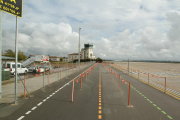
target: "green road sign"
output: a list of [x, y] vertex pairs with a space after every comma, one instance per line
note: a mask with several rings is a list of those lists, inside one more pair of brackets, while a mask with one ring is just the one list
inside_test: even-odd
[[9, 13], [18, 17], [22, 17], [22, 12], [23, 0], [0, 0], [0, 10], [4, 11], [5, 12]]

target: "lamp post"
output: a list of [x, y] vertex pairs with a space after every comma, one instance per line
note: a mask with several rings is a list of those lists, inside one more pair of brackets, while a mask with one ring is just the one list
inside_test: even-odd
[[79, 51], [78, 64], [79, 64], [78, 69], [78, 73], [79, 71], [80, 67], [79, 69], [80, 65], [80, 32], [81, 28], [79, 28], [79, 47], [78, 51]]

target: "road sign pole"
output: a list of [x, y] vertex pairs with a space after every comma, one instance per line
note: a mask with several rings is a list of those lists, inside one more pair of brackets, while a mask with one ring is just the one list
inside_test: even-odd
[[16, 54], [15, 63], [15, 105], [17, 102], [17, 67], [18, 53], [18, 19], [16, 15], [16, 27], [15, 40], [15, 56]]
[[[0, 11], [0, 53], [2, 53], [2, 11]], [[2, 59], [0, 54], [0, 100], [2, 97], [2, 68], [1, 70], [2, 66]]]
[[59, 79], [59, 62], [58, 64], [58, 81]]

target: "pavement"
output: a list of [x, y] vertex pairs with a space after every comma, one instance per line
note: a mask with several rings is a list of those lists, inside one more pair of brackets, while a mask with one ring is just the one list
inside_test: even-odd
[[[71, 81], [81, 73], [87, 69], [87, 68], [82, 69], [80, 72], [69, 75], [67, 79], [63, 79], [60, 81], [55, 83], [48, 87], [47, 86], [45, 91], [39, 90], [35, 93], [33, 97], [19, 101], [19, 105], [0, 108], [0, 120], [15, 120], [13, 119], [21, 120], [59, 120], [96, 120], [100, 119], [105, 120], [169, 120], [173, 119], [176, 120], [180, 120], [180, 101], [154, 88], [143, 83], [136, 79], [113, 68], [112, 69], [125, 80], [130, 83], [130, 106], [128, 102], [129, 84], [125, 84], [120, 79], [120, 92], [119, 89], [119, 78], [115, 76], [115, 82], [114, 79], [114, 74], [111, 79], [111, 74], [107, 70], [100, 62], [92, 71], [92, 72], [89, 76], [85, 82], [85, 77], [83, 77], [82, 82], [82, 89], [80, 89], [80, 79], [78, 82], [74, 82], [74, 91], [73, 102], [71, 102], [72, 96], [72, 88], [73, 82]], [[16, 106], [16, 110], [7, 115], [10, 110], [15, 108]]]
[[[40, 89], [46, 88], [48, 85], [48, 81], [49, 79], [49, 84], [59, 81], [64, 78], [65, 78], [69, 75], [74, 73], [78, 71], [78, 69], [76, 68], [72, 68], [74, 69], [64, 70], [62, 72], [62, 70], [58, 72], [57, 70], [52, 70], [51, 73], [51, 74], [48, 75], [47, 73], [44, 75], [39, 74], [36, 78], [35, 75], [30, 76], [25, 78], [25, 84], [27, 89], [30, 94]], [[0, 100], [0, 105], [3, 104], [10, 104], [14, 102], [15, 100], [15, 94], [14, 96], [15, 90], [15, 82], [11, 82], [2, 86], [2, 98]], [[22, 98], [24, 95], [24, 85], [23, 87], [24, 80], [24, 76], [18, 76], [18, 79], [22, 79], [17, 82], [17, 99]], [[81, 65], [80, 69], [82, 69], [87, 67], [91, 64], [83, 64], [85, 65]], [[26, 95], [28, 95], [27, 92], [26, 90]], [[54, 71], [53, 74], [52, 71], [53, 71]]]

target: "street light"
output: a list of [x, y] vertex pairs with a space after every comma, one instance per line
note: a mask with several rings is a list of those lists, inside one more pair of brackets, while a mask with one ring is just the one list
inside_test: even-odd
[[79, 28], [79, 50], [78, 48], [79, 52], [78, 63], [79, 63], [78, 70], [79, 73], [80, 61], [80, 32], [81, 28]]

